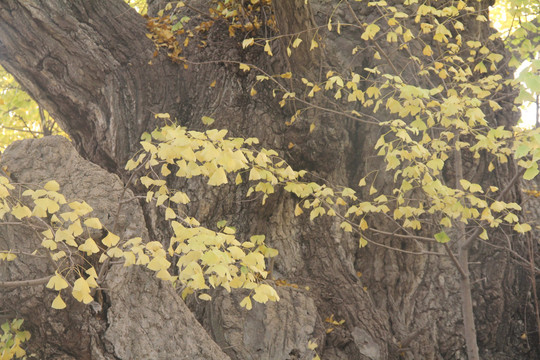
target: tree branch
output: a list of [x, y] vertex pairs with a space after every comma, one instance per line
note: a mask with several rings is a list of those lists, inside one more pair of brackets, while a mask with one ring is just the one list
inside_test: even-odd
[[446, 244], [445, 242], [444, 247], [450, 258], [460, 273], [462, 277], [467, 277], [467, 273], [464, 270], [455, 256], [451, 250], [447, 243]]
[[122, 0], [75, 0], [66, 2], [59, 0], [45, 0], [38, 3], [16, 0], [0, 1], [0, 63], [43, 108], [47, 110], [71, 138], [83, 156], [111, 171], [118, 172], [130, 156], [131, 148], [142, 132], [154, 127], [156, 122], [148, 108], [153, 104], [163, 104], [164, 99], [163, 92], [152, 88], [149, 84], [162, 77], [164, 71], [179, 70], [166, 59], [154, 59], [154, 66], [148, 64], [155, 46], [146, 36], [145, 20]]
[[0, 288], [10, 288], [26, 286], [35, 286], [42, 285], [48, 282], [52, 275], [41, 278], [29, 280], [9, 281], [0, 281]]

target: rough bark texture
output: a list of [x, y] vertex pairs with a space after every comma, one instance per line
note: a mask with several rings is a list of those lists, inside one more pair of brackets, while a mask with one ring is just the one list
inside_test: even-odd
[[[326, 359], [465, 359], [458, 272], [447, 257], [408, 254], [374, 246], [358, 250], [358, 239], [339, 230], [339, 222], [327, 217], [314, 222], [293, 215], [297, 199], [281, 191], [271, 196], [263, 207], [258, 201], [245, 203], [246, 186], [211, 188], [197, 180], [179, 184], [191, 197], [190, 213], [210, 227], [223, 218], [235, 226], [240, 235], [266, 234], [268, 243], [280, 251], [273, 268], [273, 276], [310, 289], [278, 288], [282, 300], [276, 304], [255, 307], [250, 313], [238, 307], [240, 295], [216, 292], [212, 303], [189, 302], [190, 307], [207, 333], [203, 332], [183, 303], [172, 290], [142, 270], [111, 270], [107, 281], [112, 287], [106, 292], [107, 314], [91, 314], [89, 309], [70, 302], [71, 312], [57, 312], [41, 307], [38, 318], [25, 301], [9, 309], [32, 322], [34, 348], [45, 348], [43, 358], [98, 358], [114, 354], [117, 359], [150, 358], [217, 358], [250, 359], [309, 359], [314, 353], [306, 348], [310, 340], [318, 343], [317, 354]], [[64, 126], [81, 156], [122, 177], [124, 163], [137, 149], [141, 133], [159, 125], [154, 113], [167, 112], [191, 129], [202, 128], [201, 116], [215, 117], [214, 127], [229, 129], [231, 136], [258, 137], [265, 147], [276, 149], [295, 169], [307, 169], [337, 185], [354, 186], [367, 170], [382, 165], [373, 150], [379, 127], [352, 122], [327, 113], [310, 110], [291, 127], [284, 125], [295, 110], [281, 107], [272, 99], [272, 87], [259, 86], [256, 98], [248, 95], [256, 77], [223, 60], [253, 63], [272, 73], [294, 72], [316, 77], [335, 66], [360, 72], [372, 64], [373, 54], [368, 51], [349, 57], [361, 33], [347, 29], [339, 38], [333, 31], [320, 40], [320, 53], [310, 54], [305, 47], [288, 59], [283, 45], [275, 46], [273, 59], [254, 48], [243, 50], [238, 39], [229, 38], [226, 25], [216, 23], [208, 34], [206, 48], [187, 51], [191, 61], [216, 61], [186, 69], [169, 61], [164, 54], [152, 59], [153, 45], [146, 37], [144, 20], [120, 0], [44, 0], [39, 2], [7, 0], [0, 2], [0, 63]], [[484, 244], [473, 248], [472, 266], [476, 320], [482, 359], [533, 359], [535, 348], [522, 343], [520, 336], [525, 327], [521, 309], [525, 306], [528, 280], [524, 272], [505, 251]], [[330, 12], [345, 24], [357, 21], [344, 1], [314, 0], [286, 0], [273, 2], [277, 25], [282, 34], [300, 32], [311, 26], [324, 25]], [[166, 243], [169, 230], [156, 214], [143, 205], [144, 216], [138, 212], [135, 230]], [[62, 182], [59, 177], [67, 159], [58, 152], [57, 171], [46, 174], [64, 186], [73, 186], [72, 195], [92, 201], [94, 194], [83, 192], [97, 186], [83, 183], [87, 177]], [[440, 250], [434, 245], [381, 237], [378, 242], [407, 251]], [[28, 261], [18, 273], [21, 278], [34, 278], [54, 271], [45, 263]], [[352, 8], [361, 21], [368, 22], [378, 16], [375, 9], [356, 2]], [[514, 171], [510, 166], [490, 181], [502, 188]], [[44, 303], [51, 301], [49, 292], [32, 287], [31, 292]], [[392, 179], [378, 176], [376, 188], [392, 189]], [[394, 62], [403, 66], [406, 55], [391, 49]], [[102, 216], [111, 210], [119, 195], [104, 202]], [[10, 168], [26, 163], [18, 157], [8, 165], [14, 177], [22, 175]], [[495, 124], [508, 125], [512, 116], [490, 119]], [[334, 327], [323, 320], [331, 316], [346, 323]], [[25, 288], [9, 294], [14, 299], [26, 298]], [[392, 231], [386, 221], [372, 222], [376, 228]], [[88, 334], [85, 341], [74, 341], [73, 333]], [[488, 31], [480, 27], [475, 34], [484, 39]], [[33, 166], [39, 170], [41, 157], [34, 157]], [[203, 10], [208, 1], [192, 1]], [[96, 207], [104, 201], [103, 196], [95, 195]], [[317, 124], [314, 132], [309, 133], [309, 122]], [[29, 178], [34, 182], [45, 180], [45, 176]], [[307, 31], [303, 47], [310, 42]], [[16, 279], [11, 272], [4, 279]], [[518, 238], [515, 248], [521, 252]]]
[[266, 305], [255, 303], [252, 311], [246, 311], [239, 305], [245, 293], [239, 292], [219, 294], [211, 304], [202, 310], [198, 317], [203, 319], [202, 325], [208, 330], [212, 337], [232, 359], [313, 359], [315, 353], [307, 349], [308, 341], [322, 340], [324, 336], [324, 331], [314, 302], [307, 291], [286, 287], [279, 287], [278, 292], [281, 300], [276, 303], [270, 303]]

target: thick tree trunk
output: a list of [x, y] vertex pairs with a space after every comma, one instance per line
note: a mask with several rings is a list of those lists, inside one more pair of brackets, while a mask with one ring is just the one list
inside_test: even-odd
[[[120, 0], [57, 0], [27, 1], [5, 0], [0, 3], [0, 62], [64, 128], [83, 157], [122, 177], [124, 164], [137, 150], [141, 133], [160, 125], [154, 114], [165, 112], [192, 129], [202, 128], [201, 116], [216, 118], [215, 127], [229, 129], [232, 136], [259, 137], [264, 146], [277, 150], [295, 169], [307, 169], [335, 184], [353, 187], [377, 161], [373, 148], [379, 129], [375, 126], [346, 121], [328, 113], [311, 110], [292, 126], [284, 125], [295, 110], [280, 107], [272, 96], [272, 87], [258, 84], [258, 95], [252, 98], [249, 93], [255, 83], [255, 74], [242, 72], [232, 61], [253, 63], [273, 73], [293, 72], [315, 78], [332, 66], [346, 66], [360, 73], [372, 60], [372, 53], [360, 54], [352, 61], [347, 61], [359, 32], [345, 32], [341, 38], [330, 32], [315, 53], [307, 51], [311, 38], [321, 32], [308, 31], [302, 32], [303, 44], [296, 55], [287, 57], [284, 45], [275, 49], [276, 56], [268, 58], [258, 49], [243, 50], [239, 40], [229, 38], [226, 27], [216, 23], [208, 35], [206, 47], [189, 54], [189, 60], [207, 64], [183, 66], [172, 63], [163, 53], [153, 59], [154, 44], [146, 37], [145, 20]], [[244, 202], [246, 187], [227, 186], [210, 190], [199, 180], [181, 184], [192, 199], [189, 212], [210, 227], [224, 218], [242, 235], [265, 234], [269, 243], [281, 252], [273, 267], [274, 276], [310, 289], [279, 288], [282, 303], [256, 307], [250, 313], [238, 308], [238, 296], [216, 293], [210, 304], [189, 304], [203, 326], [225, 353], [234, 359], [305, 358], [308, 341], [315, 340], [322, 359], [393, 359], [401, 355], [408, 359], [459, 359], [465, 356], [458, 272], [449, 259], [442, 256], [411, 254], [423, 250], [438, 251], [434, 244], [421, 245], [387, 237], [376, 239], [384, 244], [406, 250], [401, 252], [373, 246], [358, 250], [358, 239], [341, 232], [338, 221], [326, 218], [313, 222], [293, 214], [297, 199], [283, 191], [271, 196], [263, 207], [257, 202]], [[525, 302], [523, 273], [504, 252], [479, 246], [471, 257], [481, 260], [481, 265], [472, 270], [476, 320], [481, 351], [487, 358], [534, 358], [520, 352], [520, 308]], [[336, 5], [335, 15], [352, 24], [356, 20], [345, 3], [326, 1], [287, 0], [273, 2], [276, 23], [281, 34], [294, 33], [325, 24], [325, 15]], [[146, 225], [150, 238], [167, 241], [168, 230], [149, 208], [145, 208]], [[373, 18], [370, 10], [355, 3], [357, 17]], [[75, 358], [88, 358], [87, 348], [69, 351]], [[379, 176], [379, 188], [391, 188], [392, 180]], [[137, 340], [116, 327], [114, 331], [129, 343]], [[323, 320], [332, 317], [346, 322], [341, 326], [332, 326]], [[100, 334], [111, 333], [110, 323], [104, 321]], [[119, 304], [108, 303], [116, 311], [128, 311]], [[373, 224], [381, 230], [388, 230], [388, 224], [381, 222]], [[126, 281], [137, 283], [143, 279], [128, 275]], [[310, 134], [308, 120], [317, 125]], [[504, 169], [504, 180], [514, 169]], [[120, 359], [137, 358], [115, 353]], [[120, 295], [107, 301], [124, 301]], [[335, 328], [327, 334], [325, 328]], [[166, 316], [160, 313], [147, 316]]]

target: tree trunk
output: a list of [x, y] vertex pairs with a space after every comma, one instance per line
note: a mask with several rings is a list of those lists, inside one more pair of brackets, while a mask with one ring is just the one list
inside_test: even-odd
[[[297, 109], [281, 107], [272, 95], [273, 86], [256, 83], [254, 71], [244, 73], [235, 62], [252, 63], [271, 73], [292, 73], [316, 78], [334, 66], [361, 72], [373, 62], [371, 52], [349, 58], [359, 31], [346, 31], [338, 38], [335, 32], [326, 33], [311, 31], [302, 32], [303, 43], [296, 54], [288, 58], [285, 42], [272, 46], [275, 54], [271, 59], [258, 48], [242, 49], [241, 41], [228, 35], [227, 26], [217, 21], [209, 31], [205, 48], [187, 51], [191, 64], [186, 68], [172, 62], [163, 52], [153, 59], [154, 45], [146, 36], [145, 20], [121, 0], [57, 0], [29, 1], [4, 0], [0, 4], [0, 62], [59, 123], [83, 157], [126, 180], [123, 165], [139, 148], [140, 135], [162, 124], [155, 114], [165, 112], [190, 129], [202, 129], [201, 116], [215, 117], [214, 127], [228, 129], [231, 136], [259, 137], [264, 147], [275, 149], [296, 169], [306, 169], [336, 185], [355, 187], [367, 167], [382, 166], [373, 149], [379, 130], [378, 126], [359, 123], [312, 108], [291, 126], [285, 124]], [[458, 272], [448, 257], [411, 254], [423, 250], [437, 251], [435, 244], [420, 245], [387, 236], [376, 239], [384, 245], [403, 249], [405, 253], [371, 245], [359, 250], [358, 239], [341, 231], [337, 220], [326, 218], [311, 220], [293, 215], [298, 198], [282, 191], [270, 197], [264, 206], [257, 201], [245, 202], [246, 186], [225, 186], [216, 189], [196, 180], [179, 184], [191, 197], [189, 212], [209, 228], [225, 218], [242, 235], [265, 234], [269, 244], [280, 251], [273, 267], [273, 276], [300, 286], [278, 288], [283, 302], [254, 308], [250, 313], [238, 308], [239, 294], [214, 294], [214, 302], [201, 304], [188, 300], [188, 304], [215, 343], [232, 359], [306, 358], [308, 341], [318, 342], [317, 353], [324, 359], [464, 359], [465, 353]], [[501, 359], [534, 358], [534, 349], [523, 353], [520, 336], [523, 331], [522, 307], [526, 305], [527, 274], [505, 252], [480, 244], [470, 251], [472, 260], [480, 263], [471, 269], [476, 321], [481, 358]], [[325, 25], [327, 14], [336, 6], [335, 15], [346, 23], [355, 21], [346, 2], [290, 0], [273, 2], [279, 34], [290, 34]], [[63, 349], [59, 342], [48, 342], [47, 337], [35, 336], [34, 349], [42, 349], [41, 359], [63, 352], [80, 359], [90, 358], [89, 347]], [[168, 229], [149, 207], [142, 203], [149, 238], [167, 242]], [[354, 4], [355, 15], [369, 22], [375, 15], [370, 7]], [[496, 184], [510, 178], [515, 170], [509, 165], [499, 177], [488, 180]], [[106, 317], [93, 332], [104, 337], [111, 326]], [[385, 178], [382, 173], [377, 179], [377, 187], [391, 189], [392, 178]], [[136, 343], [138, 333], [123, 332], [114, 330], [129, 343]], [[110, 302], [126, 300], [112, 295], [107, 306], [123, 312], [126, 308]], [[139, 358], [135, 355], [111, 351], [118, 359]], [[324, 321], [329, 317], [346, 322], [338, 327]], [[126, 276], [126, 282], [148, 281], [144, 277]], [[166, 313], [144, 315], [166, 322]], [[308, 52], [311, 38], [320, 44], [316, 51]], [[389, 225], [379, 220], [372, 225], [386, 231]], [[209, 1], [190, 2], [204, 10]], [[478, 32], [483, 40], [488, 36], [487, 28]], [[250, 89], [257, 84], [257, 96], [250, 96]], [[19, 313], [31, 322], [29, 311]], [[124, 322], [137, 321], [126, 316]], [[500, 123], [509, 126], [510, 119]], [[316, 124], [310, 133], [310, 123]]]

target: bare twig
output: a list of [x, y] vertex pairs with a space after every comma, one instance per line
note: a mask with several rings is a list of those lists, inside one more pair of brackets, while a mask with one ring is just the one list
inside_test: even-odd
[[41, 278], [31, 280], [9, 281], [0, 281], [0, 288], [9, 288], [27, 286], [35, 286], [42, 285], [48, 282], [52, 275]]
[[456, 267], [460, 273], [462, 277], [466, 277], [467, 275], [457, 259], [451, 250], [447, 243], [444, 243], [444, 247], [449, 256]]
[[396, 232], [401, 230], [403, 229], [397, 229], [397, 230], [393, 232], [389, 232], [381, 230], [370, 228], [369, 227], [369, 231], [385, 235], [394, 236], [396, 237], [409, 239], [422, 241], [431, 242], [437, 242], [435, 239], [427, 237], [413, 235], [409, 235], [399, 234]]
[[189, 9], [209, 19], [214, 20], [215, 20], [211, 15], [200, 10], [188, 4], [184, 3], [184, 6]]
[[399, 252], [412, 255], [431, 255], [442, 256], [446, 256], [446, 254], [437, 252], [427, 251], [411, 251], [400, 249], [390, 246], [368, 239], [364, 236], [363, 236], [366, 241], [371, 244], [391, 250], [398, 252]]
[[40, 106], [38, 106], [39, 114], [40, 116], [42, 133], [45, 137], [46, 136], [52, 135], [52, 126], [50, 126], [50, 123], [46, 118], [43, 108]]

